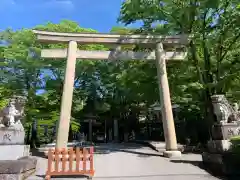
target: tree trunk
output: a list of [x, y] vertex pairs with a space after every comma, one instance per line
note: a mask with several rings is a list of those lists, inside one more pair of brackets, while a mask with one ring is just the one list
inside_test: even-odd
[[215, 119], [213, 106], [212, 103], [211, 97], [211, 93], [210, 93], [208, 88], [207, 87], [204, 91], [204, 99], [205, 103], [203, 104], [205, 104], [204, 109], [204, 119], [205, 119], [204, 123], [206, 127], [208, 130], [209, 135], [208, 139], [212, 137], [211, 129]]
[[190, 51], [192, 56], [193, 62], [198, 74], [200, 83], [203, 84], [204, 88], [202, 94], [202, 100], [204, 103], [204, 126], [207, 130], [208, 131], [208, 135], [207, 139], [211, 138], [211, 128], [215, 119], [213, 107], [211, 99], [211, 96], [214, 91], [214, 89], [209, 87], [209, 83], [213, 83], [213, 78], [211, 73], [210, 72], [211, 68], [211, 64], [208, 50], [206, 49], [205, 45], [207, 44], [203, 43], [204, 55], [204, 67], [202, 71], [199, 64], [200, 59], [197, 53], [196, 47], [193, 41], [191, 41], [190, 44]]

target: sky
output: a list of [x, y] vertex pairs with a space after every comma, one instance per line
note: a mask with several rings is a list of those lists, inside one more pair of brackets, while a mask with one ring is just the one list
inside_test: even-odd
[[[0, 0], [0, 31], [7, 28], [11, 28], [15, 30], [23, 28], [30, 28], [40, 24], [44, 24], [47, 22], [57, 23], [64, 19], [72, 20], [78, 22], [81, 27], [87, 28], [91, 28], [103, 33], [109, 32], [113, 26], [119, 26], [121, 25], [116, 23], [119, 13], [122, 0]], [[134, 27], [138, 26], [138, 24], [131, 26]]]
[[[24, 28], [32, 28], [40, 24], [44, 24], [48, 22], [57, 23], [64, 19], [72, 20], [76, 22], [82, 27], [87, 28], [91, 28], [103, 33], [109, 32], [113, 26], [124, 26], [117, 23], [117, 18], [119, 14], [121, 4], [124, 0], [0, 0], [0, 31], [10, 28], [16, 30]], [[39, 90], [36, 94], [40, 94], [44, 92], [43, 90]], [[135, 24], [130, 27], [137, 27], [141, 24]]]

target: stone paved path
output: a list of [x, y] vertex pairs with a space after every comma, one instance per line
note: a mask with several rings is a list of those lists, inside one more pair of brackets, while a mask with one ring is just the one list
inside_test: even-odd
[[[209, 174], [198, 166], [201, 160], [201, 156], [199, 155], [191, 154], [183, 155], [180, 160], [171, 160], [163, 157], [158, 153], [149, 148], [140, 145], [132, 144], [110, 144], [106, 145], [102, 145], [96, 148], [97, 153], [94, 157], [94, 166], [96, 171], [93, 179], [100, 180], [167, 180], [218, 180]], [[38, 168], [36, 174], [27, 180], [38, 180], [43, 179], [46, 170], [47, 164], [47, 160], [44, 158], [38, 158]], [[85, 178], [81, 178], [51, 178], [62, 180], [87, 179]]]

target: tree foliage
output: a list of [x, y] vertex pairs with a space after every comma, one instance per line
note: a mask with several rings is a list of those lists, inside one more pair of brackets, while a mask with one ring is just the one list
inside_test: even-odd
[[[141, 29], [141, 33], [157, 33], [173, 35], [176, 34], [190, 34], [189, 46], [187, 46], [188, 54], [187, 68], [185, 65], [185, 73], [180, 74], [180, 72], [174, 69], [183, 70], [182, 64], [181, 68], [177, 67], [173, 67], [174, 71], [169, 70], [172, 74], [169, 76], [176, 76], [178, 84], [181, 88], [181, 93], [177, 92], [175, 97], [177, 101], [184, 98], [186, 104], [198, 105], [198, 110], [204, 110], [204, 118], [209, 122], [213, 122], [213, 111], [210, 97], [214, 94], [227, 94], [234, 101], [239, 101], [239, 97], [240, 63], [239, 53], [240, 49], [240, 45], [239, 41], [240, 37], [240, 14], [239, 1], [233, 0], [188, 0], [184, 1], [176, 0], [125, 0], [122, 5], [119, 20], [127, 25], [138, 21], [142, 21], [144, 25]], [[171, 91], [174, 95], [175, 88]]]
[[[234, 101], [239, 101], [240, 77], [240, 61], [239, 57], [240, 45], [239, 41], [240, 33], [240, 24], [239, 2], [232, 0], [188, 0], [184, 1], [176, 0], [125, 0], [122, 5], [119, 20], [127, 25], [141, 20], [144, 25], [138, 29], [132, 29], [124, 27], [113, 27], [110, 33], [124, 34], [147, 33], [168, 35], [179, 34], [191, 34], [189, 44], [186, 48], [188, 55], [187, 60], [181, 63], [169, 62], [167, 66], [172, 102], [180, 105], [182, 113], [179, 117], [189, 122], [206, 120], [207, 124], [212, 121], [212, 111], [210, 95], [218, 93], [225, 93]], [[96, 61], [78, 59], [76, 68], [75, 84], [72, 111], [72, 130], [79, 130], [79, 120], [83, 120], [86, 115], [91, 114], [96, 115], [101, 120], [116, 118], [125, 123], [125, 131], [134, 125], [132, 119], [137, 119], [141, 111], [146, 111], [149, 106], [159, 100], [155, 62], [141, 60], [131, 61], [119, 61], [111, 62], [102, 60]], [[65, 67], [65, 59], [44, 59], [40, 57], [40, 49], [67, 48], [67, 44], [42, 44], [37, 41], [31, 29], [23, 29], [15, 31], [8, 29], [0, 33], [1, 42], [0, 51], [0, 108], [7, 104], [7, 99], [14, 94], [27, 96], [25, 124], [30, 124], [34, 118], [53, 126], [59, 117]], [[84, 32], [91, 33], [97, 31], [80, 27], [76, 22], [65, 20], [57, 24], [49, 23], [37, 26], [33, 29], [62, 32]], [[83, 45], [79, 44], [78, 48], [84, 50], [108, 50], [113, 47], [98, 45]], [[134, 45], [123, 45], [122, 50], [150, 50]]]
[[[31, 29], [23, 29], [17, 31], [7, 30], [1, 33], [2, 44], [1, 49], [2, 69], [3, 75], [1, 81], [1, 105], [3, 106], [7, 103], [6, 100], [14, 94], [23, 95], [27, 97], [25, 122], [31, 124], [32, 120], [36, 118], [42, 120], [38, 122], [53, 125], [58, 120], [62, 93], [65, 68], [66, 63], [64, 59], [44, 59], [40, 57], [40, 50], [44, 48], [66, 48], [66, 44], [40, 44], [37, 40]], [[109, 113], [108, 118], [119, 118], [125, 120], [133, 108], [138, 109], [140, 103], [150, 104], [154, 103], [158, 98], [156, 78], [156, 71], [154, 63], [148, 63], [144, 61], [130, 61], [116, 62], [102, 61], [78, 60], [76, 67], [75, 87], [74, 92], [72, 114], [72, 120], [81, 120], [89, 113], [99, 116]], [[65, 20], [57, 24], [48, 23], [44, 25], [37, 26], [33, 29], [50, 31], [65, 32], [97, 32], [93, 30], [81, 28], [77, 23]], [[84, 50], [107, 50], [112, 47], [100, 45], [78, 45], [78, 48]], [[129, 29], [116, 27], [110, 32], [115, 33], [125, 34], [134, 32], [134, 29]], [[136, 46], [124, 46], [123, 49], [134, 49]]]

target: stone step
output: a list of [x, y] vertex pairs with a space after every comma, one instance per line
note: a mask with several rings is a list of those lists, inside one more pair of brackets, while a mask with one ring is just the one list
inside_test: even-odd
[[16, 160], [1, 160], [0, 163], [0, 179], [2, 180], [6, 179], [11, 180], [9, 179], [16, 180], [25, 179], [35, 172], [37, 163], [37, 159], [32, 157], [27, 156]]
[[[40, 148], [43, 148], [48, 147], [46, 148], [51, 147], [55, 147], [56, 145], [56, 143], [48, 143], [50, 144], [45, 144], [40, 146]], [[70, 147], [72, 147], [76, 144], [80, 142], [77, 141], [75, 142], [68, 142], [67, 146]]]
[[[49, 143], [51, 144], [42, 145], [40, 148], [36, 149], [40, 152], [48, 152], [49, 149], [54, 148], [55, 148], [56, 144], [54, 143]], [[73, 146], [79, 142], [70, 142], [72, 143], [68, 143], [67, 146], [68, 148], [73, 147], [75, 147]]]
[[[149, 141], [145, 140], [147, 141], [142, 140], [144, 141], [140, 140], [135, 140], [135, 142], [140, 144], [144, 144], [152, 148], [153, 149], [158, 151], [161, 152], [165, 151], [166, 147], [166, 146], [165, 142], [157, 141]], [[177, 145], [179, 151], [183, 151], [184, 149], [184, 145], [178, 144]]]

